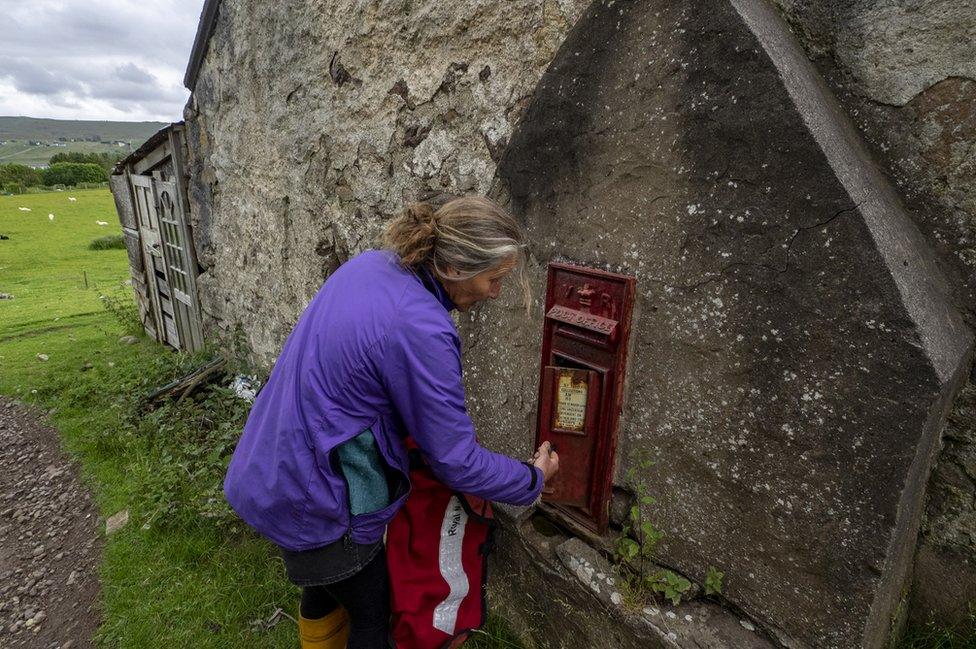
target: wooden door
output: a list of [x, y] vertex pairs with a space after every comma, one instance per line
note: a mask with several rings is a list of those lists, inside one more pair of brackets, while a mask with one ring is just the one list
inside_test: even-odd
[[196, 270], [190, 248], [191, 243], [175, 181], [155, 177], [153, 182], [157, 203], [157, 211], [164, 261], [170, 289], [175, 322], [184, 349], [194, 351], [202, 346], [202, 330], [195, 287]]
[[152, 177], [134, 174], [130, 175], [146, 272], [147, 285], [158, 320], [156, 328], [159, 340], [180, 350], [181, 346], [168, 270], [164, 257], [157, 206], [157, 199]]

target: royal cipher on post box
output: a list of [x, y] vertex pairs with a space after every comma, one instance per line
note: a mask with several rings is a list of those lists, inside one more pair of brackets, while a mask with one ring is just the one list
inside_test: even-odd
[[606, 530], [612, 483], [618, 422], [620, 413], [635, 286], [634, 278], [599, 270], [552, 262], [549, 267], [546, 297], [536, 444], [549, 440], [560, 457], [560, 470], [543, 491], [543, 501], [550, 504], [558, 513], [591, 530], [601, 534]]

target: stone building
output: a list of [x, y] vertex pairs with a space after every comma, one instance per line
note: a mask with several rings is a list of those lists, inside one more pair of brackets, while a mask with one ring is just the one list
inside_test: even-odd
[[643, 452], [656, 462], [636, 478], [657, 501], [643, 512], [665, 533], [656, 558], [700, 585], [710, 565], [726, 572], [722, 597], [694, 597], [677, 607], [624, 605], [603, 564], [615, 527], [601, 534], [579, 529], [552, 508], [514, 514], [503, 532], [490, 588], [493, 604], [537, 647], [881, 647], [896, 636], [907, 617], [965, 621], [967, 603], [976, 599], [976, 405], [970, 328], [976, 318], [976, 4], [963, 1], [654, 0], [260, 1], [208, 0], [185, 81], [193, 93], [185, 111], [187, 193], [200, 276], [196, 279], [205, 332], [209, 338], [243, 337], [254, 362], [269, 368], [291, 326], [327, 275], [350, 256], [372, 246], [385, 221], [409, 201], [480, 192], [507, 204], [531, 234], [530, 270], [538, 301], [529, 315], [505, 298], [461, 319], [469, 407], [486, 445], [517, 455], [528, 455], [535, 438], [547, 265], [561, 261], [633, 276], [636, 296], [612, 477], [611, 519], [618, 524], [637, 485], [628, 477]]

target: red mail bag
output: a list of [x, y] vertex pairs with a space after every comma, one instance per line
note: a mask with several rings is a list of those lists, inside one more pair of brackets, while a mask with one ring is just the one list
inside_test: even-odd
[[391, 585], [392, 635], [398, 649], [444, 649], [458, 647], [477, 629], [484, 625], [486, 616], [487, 557], [491, 549], [494, 524], [490, 501], [457, 493], [436, 480], [417, 450], [411, 453], [411, 494], [387, 529], [386, 552]]

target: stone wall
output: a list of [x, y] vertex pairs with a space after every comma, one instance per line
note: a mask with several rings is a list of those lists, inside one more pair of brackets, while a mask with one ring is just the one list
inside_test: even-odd
[[[873, 155], [899, 189], [907, 207], [937, 253], [944, 272], [951, 278], [956, 306], [972, 326], [976, 321], [976, 4], [973, 0], [909, 3], [886, 0], [849, 0], [827, 3], [804, 0], [776, 0], [805, 47], [869, 145]], [[929, 486], [930, 496], [926, 522], [921, 538], [911, 612], [920, 621], [933, 616], [943, 624], [967, 622], [967, 602], [976, 603], [976, 429], [971, 396], [958, 401], [945, 434], [945, 449]], [[963, 394], [972, 395], [976, 387], [971, 379]]]
[[199, 262], [207, 269], [199, 280], [205, 323], [212, 336], [241, 334], [259, 364], [269, 366], [295, 320], [330, 271], [351, 255], [372, 246], [383, 222], [401, 209], [405, 201], [475, 191], [486, 193], [494, 175], [495, 163], [536, 84], [587, 0], [515, 0], [502, 3], [468, 0], [446, 3], [389, 0], [381, 2], [222, 2], [209, 48], [185, 115], [190, 140], [191, 200]]
[[[618, 483], [637, 449], [649, 449], [659, 460], [649, 481], [661, 505], [648, 513], [667, 532], [661, 558], [699, 581], [710, 563], [728, 572], [728, 597], [789, 646], [879, 646], [898, 607], [910, 562], [923, 484], [967, 338], [942, 303], [945, 292], [963, 309], [972, 309], [972, 176], [964, 103], [973, 83], [953, 76], [896, 108], [856, 91], [836, 46], [816, 36], [837, 28], [837, 14], [814, 3], [781, 2], [871, 149], [897, 187], [922, 235], [915, 229], [851, 131], [832, 149], [811, 121], [847, 122], [843, 114], [813, 114], [784, 83], [778, 42], [761, 42], [740, 12], [757, 2], [718, 2], [706, 13], [694, 3], [567, 0], [290, 2], [224, 3], [186, 113], [195, 243], [204, 272], [198, 283], [209, 337], [240, 338], [258, 364], [269, 367], [291, 326], [326, 276], [349, 256], [371, 246], [383, 223], [409, 201], [477, 191], [507, 202], [531, 232], [533, 285], [542, 287], [546, 261], [565, 259], [637, 275], [640, 294], [618, 457]], [[534, 433], [542, 295], [529, 317], [509, 298], [462, 318], [469, 403], [484, 441], [511, 454], [528, 454]], [[890, 103], [912, 92], [920, 76], [899, 70], [892, 81], [863, 84]], [[901, 16], [881, 3], [850, 3], [849, 16]], [[954, 513], [941, 528], [930, 513], [928, 529], [957, 531], [971, 529]], [[965, 431], [949, 465], [968, 470]], [[846, 164], [867, 166], [860, 186], [838, 170]], [[951, 507], [953, 513], [972, 505], [963, 480]], [[877, 46], [852, 41], [844, 52], [874, 52]], [[968, 72], [934, 64], [930, 76]]]

